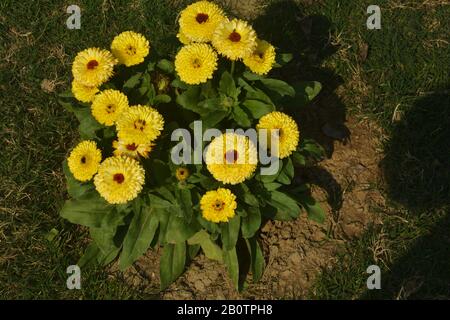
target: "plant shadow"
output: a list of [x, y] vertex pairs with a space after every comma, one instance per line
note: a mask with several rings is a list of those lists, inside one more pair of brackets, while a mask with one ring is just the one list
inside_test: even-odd
[[336, 88], [343, 83], [343, 79], [331, 69], [322, 66], [323, 61], [337, 51], [337, 47], [333, 46], [330, 41], [330, 32], [331, 24], [327, 17], [319, 15], [306, 15], [303, 6], [291, 0], [285, 0], [273, 3], [266, 8], [265, 12], [256, 19], [253, 24], [259, 36], [273, 44], [277, 49], [277, 53], [292, 53], [294, 58], [289, 64], [280, 69], [272, 71], [277, 78], [285, 79], [291, 83], [299, 81], [319, 81], [322, 85], [322, 91], [310, 105], [293, 111], [293, 115], [297, 120], [300, 126], [301, 135], [305, 138], [312, 138], [323, 146], [329, 158], [333, 154], [335, 141], [346, 143], [350, 136], [350, 132], [345, 125], [346, 117], [346, 108], [335, 92]]
[[386, 154], [381, 164], [386, 184], [386, 189], [388, 197], [405, 207], [413, 218], [417, 219], [427, 230], [427, 234], [417, 239], [404, 255], [394, 261], [387, 274], [382, 275], [382, 290], [367, 290], [360, 298], [365, 299], [431, 299], [450, 298], [450, 156], [450, 96], [447, 92], [438, 93], [419, 98], [410, 109], [406, 111], [399, 123], [394, 127], [392, 134], [385, 147]]

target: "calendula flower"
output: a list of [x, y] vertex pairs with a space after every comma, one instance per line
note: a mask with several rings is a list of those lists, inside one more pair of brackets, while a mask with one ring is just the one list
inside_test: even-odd
[[255, 170], [257, 165], [257, 151], [255, 145], [248, 137], [232, 133], [226, 133], [214, 139], [208, 147], [205, 158], [208, 170], [213, 176], [217, 180], [227, 184], [235, 184], [240, 183], [249, 178]]
[[214, 191], [209, 191], [203, 195], [200, 201], [200, 206], [202, 213], [203, 219], [216, 223], [223, 222], [227, 222], [235, 216], [235, 211], [237, 207], [236, 196], [228, 189], [220, 188]]
[[71, 172], [76, 179], [80, 181], [86, 181], [90, 180], [97, 171], [102, 158], [101, 152], [94, 141], [88, 141], [88, 140], [80, 143], [72, 150], [68, 159], [68, 166]]
[[138, 33], [131, 31], [127, 31], [120, 34], [113, 39], [111, 46], [111, 50], [113, 54], [118, 60], [120, 64], [124, 64], [126, 66], [131, 66], [139, 64], [143, 62], [145, 57], [149, 54], [150, 47], [149, 42], [144, 36]]
[[254, 30], [247, 22], [237, 19], [230, 20], [232, 21], [226, 20], [222, 21], [214, 32], [212, 40], [213, 45], [219, 53], [231, 60], [236, 60], [245, 58], [253, 53], [257, 44], [256, 42], [257, 36]]
[[101, 196], [108, 202], [112, 204], [122, 204], [127, 202], [136, 198], [142, 189], [145, 182], [145, 172], [139, 162], [129, 157], [110, 157], [103, 161], [100, 166], [97, 174], [94, 179], [94, 185]]
[[188, 178], [190, 174], [188, 169], [185, 167], [180, 167], [176, 169], [175, 175], [178, 181], [184, 181]]
[[181, 32], [191, 41], [200, 42], [206, 42], [211, 41], [213, 33], [221, 21], [225, 19], [223, 12], [216, 4], [206, 1], [199, 1], [190, 5], [180, 13], [179, 23]]
[[189, 84], [198, 84], [203, 83], [212, 78], [214, 72], [217, 68], [217, 55], [213, 48], [207, 44], [195, 43], [182, 47], [176, 56], [175, 61], [175, 68], [181, 80]]
[[243, 59], [243, 63], [253, 72], [260, 75], [264, 75], [268, 73], [272, 68], [275, 62], [276, 55], [275, 54], [275, 48], [271, 44], [266, 41], [262, 40], [257, 40], [257, 46], [251, 55]]
[[183, 44], [186, 45], [190, 44], [192, 41], [180, 30], [178, 34], [177, 35], [178, 40]]
[[132, 143], [126, 143], [121, 140], [114, 140], [113, 143], [114, 152], [113, 152], [115, 156], [121, 156], [123, 155], [131, 157], [136, 159], [140, 156], [147, 158], [153, 147], [155, 145], [151, 143], [142, 144]]
[[113, 74], [113, 69], [117, 61], [109, 51], [97, 48], [89, 48], [78, 53], [74, 60], [72, 67], [72, 73], [75, 80], [76, 81], [86, 86], [97, 87], [108, 80]]
[[272, 112], [267, 114], [260, 118], [257, 128], [259, 130], [263, 129], [267, 129], [268, 138], [269, 144], [268, 143], [269, 149], [271, 144], [270, 139], [270, 129], [279, 129], [278, 148], [278, 155], [280, 159], [286, 158], [294, 151], [295, 151], [299, 142], [299, 130], [296, 122], [289, 116], [281, 112]]
[[118, 136], [124, 143], [147, 144], [159, 137], [164, 125], [164, 120], [161, 114], [153, 108], [148, 106], [136, 105], [138, 106], [132, 106], [125, 110], [116, 122], [116, 127], [118, 132]]
[[76, 99], [82, 102], [88, 103], [92, 101], [94, 98], [95, 94], [99, 92], [99, 88], [95, 87], [86, 86], [81, 83], [77, 81], [73, 81], [72, 84], [72, 90], [71, 90], [73, 94]]
[[91, 107], [91, 111], [93, 116], [98, 122], [107, 126], [113, 125], [121, 114], [129, 107], [128, 103], [128, 99], [126, 95], [121, 92], [117, 90], [109, 89], [102, 92], [96, 95], [94, 99]]

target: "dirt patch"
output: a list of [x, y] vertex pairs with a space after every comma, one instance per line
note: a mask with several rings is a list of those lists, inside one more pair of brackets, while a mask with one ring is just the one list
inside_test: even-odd
[[[379, 143], [380, 131], [372, 124], [351, 117], [346, 124], [351, 133], [351, 139], [345, 144], [335, 143], [332, 157], [322, 162], [319, 167], [306, 170], [302, 174], [302, 179], [306, 179], [313, 183], [313, 193], [327, 211], [328, 215], [325, 224], [319, 224], [309, 220], [303, 214], [298, 220], [290, 222], [270, 221], [263, 227], [260, 240], [264, 250], [266, 261], [266, 269], [261, 281], [255, 284], [250, 283], [242, 293], [237, 293], [233, 288], [224, 266], [214, 261], [209, 260], [201, 254], [188, 266], [186, 271], [179, 279], [160, 295], [162, 299], [272, 299], [277, 298], [298, 299], [305, 298], [318, 273], [324, 268], [329, 267], [336, 263], [336, 254], [346, 240], [360, 236], [369, 223], [379, 221], [372, 208], [384, 205], [383, 198], [375, 186], [378, 182], [378, 164], [380, 157]], [[127, 272], [128, 281], [137, 287], [155, 292], [159, 285], [159, 262], [160, 252], [150, 251]]]

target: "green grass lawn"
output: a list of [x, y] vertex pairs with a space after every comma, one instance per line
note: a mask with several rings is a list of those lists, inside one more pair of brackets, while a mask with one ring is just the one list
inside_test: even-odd
[[[442, 1], [376, 1], [382, 11], [382, 30], [366, 30], [366, 7], [374, 1], [328, 0], [306, 5], [297, 5], [290, 1], [270, 1], [264, 14], [254, 21], [262, 35], [284, 50], [293, 52], [304, 65], [301, 77], [323, 81], [326, 91], [333, 92], [340, 82], [344, 89], [336, 99], [336, 107], [357, 117], [374, 119], [385, 131], [383, 167], [385, 184], [380, 187], [390, 200], [390, 207], [380, 210], [384, 223], [380, 226], [370, 228], [362, 238], [348, 243], [342, 255], [342, 263], [330, 270], [323, 270], [311, 294], [312, 298], [425, 298], [450, 297], [450, 223], [449, 210], [450, 188], [450, 108], [449, 89], [450, 61], [450, 6]], [[66, 196], [61, 163], [77, 139], [75, 118], [58, 105], [56, 95], [69, 87], [71, 61], [78, 51], [91, 46], [108, 47], [114, 36], [126, 29], [144, 33], [151, 41], [152, 49], [161, 55], [172, 55], [177, 46], [176, 33], [176, 14], [188, 1], [153, 0], [149, 1], [23, 1], [3, 0], [0, 4], [0, 134], [2, 150], [0, 159], [0, 298], [157, 298], [159, 293], [134, 289], [126, 285], [119, 274], [113, 277], [101, 270], [93, 270], [83, 276], [83, 290], [66, 290], [66, 266], [76, 263], [86, 244], [84, 231], [58, 218], [58, 211]], [[366, 292], [366, 267], [377, 263], [383, 270], [382, 291]], [[78, 3], [82, 9], [81, 30], [68, 30], [65, 24], [67, 17], [66, 6]], [[51, 229], [56, 229], [59, 233], [52, 241], [48, 240]]]

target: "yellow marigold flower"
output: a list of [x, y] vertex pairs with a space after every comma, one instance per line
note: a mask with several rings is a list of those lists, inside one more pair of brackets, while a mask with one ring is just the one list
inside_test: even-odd
[[212, 78], [214, 72], [217, 68], [217, 55], [213, 48], [207, 44], [195, 43], [182, 47], [176, 56], [175, 61], [175, 68], [181, 80], [189, 84], [198, 84], [203, 83]]
[[268, 146], [271, 146], [270, 139], [271, 129], [279, 129], [279, 134], [278, 155], [280, 159], [286, 158], [294, 151], [295, 151], [299, 142], [299, 130], [296, 122], [289, 116], [281, 112], [272, 112], [265, 115], [258, 121], [260, 122], [256, 125], [258, 130], [263, 129], [267, 129], [268, 139]]
[[68, 166], [71, 172], [76, 179], [80, 181], [86, 181], [90, 180], [97, 171], [102, 158], [102, 155], [95, 142], [87, 140], [80, 143], [72, 150], [68, 159]]
[[212, 42], [213, 45], [219, 53], [233, 60], [243, 59], [252, 54], [256, 47], [256, 41], [257, 37], [255, 32], [251, 26], [247, 24], [247, 22], [237, 19], [230, 20], [225, 20], [218, 26], [213, 35]]
[[184, 181], [188, 178], [190, 174], [189, 170], [185, 167], [180, 167], [176, 169], [175, 175], [178, 181]]
[[96, 48], [90, 48], [78, 53], [74, 60], [72, 67], [72, 73], [75, 80], [87, 86], [97, 87], [108, 80], [113, 74], [113, 69], [117, 61], [109, 51]]
[[102, 92], [96, 95], [94, 99], [91, 107], [91, 111], [93, 116], [98, 122], [107, 126], [112, 126], [123, 112], [129, 107], [128, 100], [127, 96], [121, 92], [117, 90], [109, 89]]
[[275, 48], [271, 44], [266, 41], [257, 39], [257, 46], [253, 53], [249, 56], [243, 59], [243, 63], [253, 72], [260, 75], [264, 75], [268, 73], [272, 68], [275, 62], [276, 55], [275, 54]]
[[227, 222], [235, 216], [235, 211], [237, 207], [236, 196], [228, 189], [220, 188], [214, 191], [209, 191], [205, 193], [202, 197], [200, 201], [200, 206], [202, 213], [203, 218], [209, 221], [216, 223], [223, 222]]
[[222, 22], [225, 18], [223, 11], [216, 4], [206, 1], [199, 1], [190, 5], [183, 10], [180, 15], [179, 22], [180, 28], [185, 36], [192, 41], [199, 42], [206, 42], [211, 41], [213, 33], [221, 21]]
[[253, 173], [257, 166], [257, 151], [255, 145], [248, 137], [232, 133], [226, 133], [214, 139], [210, 144], [206, 152], [205, 161], [206, 162], [208, 171], [212, 174], [215, 179], [226, 184], [238, 184], [249, 178]]
[[143, 62], [145, 57], [149, 54], [150, 47], [149, 42], [144, 36], [138, 33], [131, 31], [127, 31], [120, 34], [113, 39], [111, 46], [111, 50], [114, 56], [118, 59], [119, 63], [127, 66], [131, 66], [139, 64]]
[[122, 204], [127, 202], [136, 198], [142, 189], [145, 182], [145, 171], [140, 164], [136, 160], [129, 157], [110, 157], [103, 161], [100, 166], [97, 174], [94, 179], [94, 185], [101, 196], [108, 202], [112, 204]]
[[155, 144], [149, 143], [144, 144], [130, 143], [126, 143], [120, 140], [114, 140], [113, 143], [114, 152], [113, 152], [115, 156], [119, 156], [123, 155], [131, 157], [136, 159], [140, 156], [145, 157], [143, 158], [148, 158], [149, 153], [151, 152], [154, 145]]
[[116, 122], [116, 126], [119, 139], [126, 143], [147, 144], [159, 137], [164, 125], [164, 120], [161, 114], [152, 107], [139, 105], [135, 106], [132, 106], [122, 113], [120, 117]]
[[71, 90], [73, 94], [76, 99], [82, 102], [88, 103], [92, 101], [93, 100], [96, 93], [100, 90], [96, 87], [94, 87], [86, 86], [81, 83], [77, 81], [73, 81], [72, 84], [72, 90]]
[[191, 43], [192, 41], [180, 30], [178, 34], [177, 33], [177, 37], [182, 44], [187, 45]]

